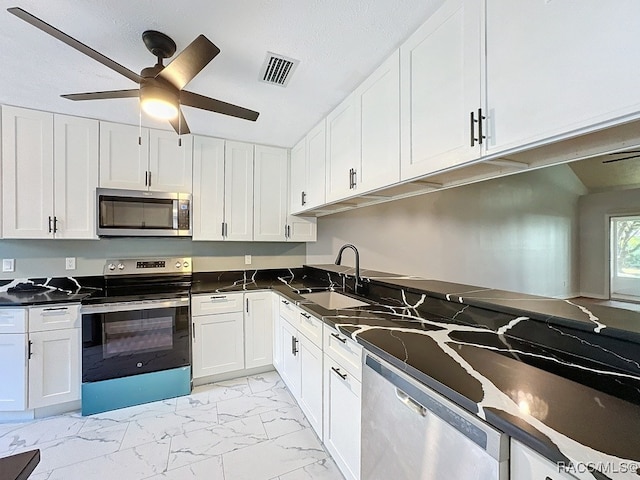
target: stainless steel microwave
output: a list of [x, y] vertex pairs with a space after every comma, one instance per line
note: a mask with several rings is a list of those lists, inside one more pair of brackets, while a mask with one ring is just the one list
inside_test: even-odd
[[102, 236], [192, 236], [191, 209], [191, 195], [183, 193], [171, 193], [113, 189], [97, 188], [97, 235]]

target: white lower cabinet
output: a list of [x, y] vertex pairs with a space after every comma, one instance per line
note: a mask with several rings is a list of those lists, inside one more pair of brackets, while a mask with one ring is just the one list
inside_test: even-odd
[[27, 333], [13, 333], [11, 334], [0, 334], [0, 378], [3, 378], [0, 382], [0, 411], [22, 411], [27, 409]]
[[300, 362], [298, 333], [297, 329], [281, 317], [280, 322], [280, 332], [282, 348], [282, 364], [280, 373], [283, 380], [294, 397], [298, 400], [300, 396], [301, 365]]
[[38, 408], [78, 400], [80, 396], [81, 375], [80, 354], [80, 328], [43, 331], [29, 334], [30, 351], [28, 383], [29, 387], [28, 404], [30, 408]]
[[23, 411], [80, 400], [81, 366], [80, 306], [76, 304], [12, 309], [3, 309], [0, 315], [0, 324], [3, 332], [12, 331], [16, 333], [0, 333], [0, 411]]
[[260, 291], [244, 293], [245, 301], [244, 328], [245, 336], [245, 368], [261, 367], [273, 364], [273, 343], [272, 339], [273, 325], [273, 314], [272, 299], [273, 293], [269, 291]]
[[315, 344], [303, 335], [299, 335], [300, 378], [300, 388], [298, 402], [307, 419], [320, 438], [322, 438], [323, 426], [323, 382], [322, 378], [323, 358], [322, 350]]
[[[347, 480], [356, 480], [360, 478], [361, 439], [361, 364], [356, 371], [340, 355], [331, 355], [332, 350], [327, 350], [325, 341], [324, 355], [324, 423], [323, 442]], [[363, 348], [344, 336], [346, 351], [355, 352], [361, 356]], [[325, 325], [325, 339], [327, 339], [326, 332], [338, 333]]]
[[244, 336], [243, 293], [222, 295], [216, 294], [197, 295], [192, 298], [192, 357], [193, 379], [197, 378], [244, 369]]
[[575, 480], [576, 477], [568, 473], [562, 471], [560, 466], [542, 456], [527, 446], [512, 438], [511, 440], [510, 461], [510, 478], [517, 480]]

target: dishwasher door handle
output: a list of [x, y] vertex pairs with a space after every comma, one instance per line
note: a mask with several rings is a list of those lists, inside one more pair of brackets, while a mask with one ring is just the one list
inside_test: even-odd
[[412, 398], [407, 394], [398, 388], [395, 389], [396, 396], [400, 401], [402, 403], [408, 408], [417, 414], [425, 418], [427, 414], [427, 409]]

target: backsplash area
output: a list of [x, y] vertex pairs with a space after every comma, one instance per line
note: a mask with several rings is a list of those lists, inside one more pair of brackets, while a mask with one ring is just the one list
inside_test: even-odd
[[[99, 240], [0, 240], [0, 259], [15, 259], [15, 272], [0, 272], [0, 279], [101, 275], [106, 259], [167, 256], [192, 256], [194, 272], [252, 268], [296, 267], [305, 263], [306, 247], [305, 243], [210, 242], [194, 242], [189, 239], [157, 238], [103, 238]], [[65, 261], [67, 257], [76, 257], [76, 270], [65, 270]], [[245, 264], [245, 255], [251, 255], [251, 266]]]

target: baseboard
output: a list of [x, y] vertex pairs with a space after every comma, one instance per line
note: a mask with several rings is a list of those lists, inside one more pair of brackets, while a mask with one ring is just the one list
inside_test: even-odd
[[245, 369], [222, 373], [193, 379], [193, 386], [199, 386], [233, 379], [246, 376], [255, 375], [275, 370], [273, 365], [265, 365], [267, 366], [256, 367], [248, 369]]

